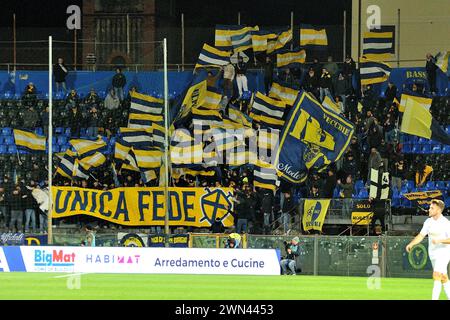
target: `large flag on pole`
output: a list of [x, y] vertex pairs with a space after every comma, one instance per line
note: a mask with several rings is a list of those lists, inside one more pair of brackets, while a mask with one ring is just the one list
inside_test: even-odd
[[450, 137], [445, 131], [433, 117], [427, 108], [415, 100], [413, 99], [408, 99], [405, 108], [403, 115], [400, 131], [406, 133], [433, 140], [445, 144], [450, 145]]
[[324, 169], [327, 165], [340, 159], [347, 148], [354, 132], [354, 125], [342, 116], [326, 109], [319, 102], [304, 91], [301, 91], [292, 109], [287, 117], [286, 123], [281, 134], [280, 143], [275, 161], [281, 176], [285, 179], [293, 183], [300, 183], [304, 181], [305, 177], [305, 171], [311, 168]]
[[305, 25], [305, 24], [300, 26], [300, 46], [307, 46], [326, 47], [328, 44], [326, 30], [324, 29], [317, 28], [310, 25]]
[[306, 57], [306, 51], [302, 49], [295, 49], [297, 50], [281, 52], [277, 54], [277, 68], [287, 67], [290, 68], [298, 67], [305, 63]]
[[364, 33], [363, 44], [363, 56], [371, 60], [380, 61], [392, 59], [392, 57], [395, 52], [395, 26], [381, 26], [381, 29], [373, 29], [370, 31]]
[[44, 136], [40, 136], [31, 131], [23, 129], [19, 130], [20, 129], [14, 129], [13, 131], [15, 143], [18, 149], [21, 149], [30, 152], [45, 151], [46, 147], [46, 139]]
[[204, 44], [199, 56], [197, 63], [194, 68], [204, 67], [219, 66], [224, 66], [230, 63], [231, 51], [223, 51], [208, 45], [209, 44]]
[[360, 61], [360, 72], [361, 84], [363, 85], [379, 83], [387, 81], [389, 77], [391, 71], [391, 67], [387, 63], [376, 61], [371, 60], [361, 56]]

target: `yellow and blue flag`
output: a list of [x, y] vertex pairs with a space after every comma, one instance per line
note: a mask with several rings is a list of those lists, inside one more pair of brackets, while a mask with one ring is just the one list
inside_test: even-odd
[[371, 60], [382, 61], [392, 59], [393, 54], [395, 54], [395, 26], [381, 26], [381, 28], [372, 30], [364, 33], [363, 44], [363, 56]]
[[303, 228], [305, 231], [314, 230], [322, 231], [323, 224], [325, 220], [331, 200], [332, 199], [322, 200], [318, 200], [306, 199], [304, 203], [303, 217], [302, 220]]
[[30, 152], [46, 151], [46, 139], [44, 136], [40, 136], [29, 130], [21, 129], [22, 130], [17, 129], [13, 129], [14, 139], [16, 145], [18, 149], [24, 150]]
[[152, 122], [156, 122], [163, 121], [163, 115], [162, 117], [163, 107], [163, 100], [161, 99], [155, 98], [149, 95], [145, 95], [137, 92], [131, 92], [131, 104], [130, 108], [129, 117], [128, 128], [147, 128], [151, 127]]
[[277, 63], [277, 68], [295, 68], [300, 66], [305, 63], [306, 57], [306, 51], [302, 49], [294, 49], [296, 50], [288, 51], [281, 51], [275, 56], [277, 56], [276, 65]]
[[[258, 26], [252, 27], [237, 25], [216, 25], [215, 30], [215, 42], [214, 46], [220, 50], [231, 51], [233, 48], [233, 44], [232, 37], [234, 37], [235, 44], [238, 49], [240, 45], [239, 36], [241, 40], [242, 39], [249, 35], [254, 31], [258, 31], [259, 30]], [[244, 40], [243, 43], [247, 43]]]
[[230, 63], [231, 51], [223, 51], [214, 47], [207, 45], [209, 44], [204, 44], [199, 56], [197, 63], [194, 68], [206, 67], [217, 66], [224, 66]]
[[398, 108], [400, 112], [404, 112], [406, 107], [409, 103], [409, 100], [413, 100], [428, 110], [430, 110], [430, 109], [432, 102], [432, 98], [422, 96], [411, 91], [407, 92], [409, 93], [402, 93], [400, 103], [398, 104]]
[[275, 161], [280, 175], [285, 179], [293, 183], [300, 183], [304, 181], [306, 171], [311, 168], [322, 170], [331, 163], [339, 160], [347, 148], [354, 131], [354, 125], [342, 116], [330, 111], [324, 107], [314, 98], [302, 90], [294, 104], [294, 106], [287, 117], [286, 123], [281, 134], [280, 143]]
[[300, 27], [300, 46], [304, 47], [305, 46], [326, 47], [328, 44], [326, 29], [321, 29], [310, 25], [304, 24], [303, 23]]
[[251, 107], [249, 116], [257, 123], [259, 123], [262, 127], [266, 127], [278, 129], [282, 129], [285, 122], [283, 119], [284, 113], [286, 109], [286, 103], [283, 101], [274, 99], [266, 96], [260, 92], [256, 92]]
[[374, 61], [366, 58], [364, 56], [360, 58], [360, 74], [361, 84], [363, 85], [379, 83], [387, 81], [390, 75], [391, 69], [390, 65], [386, 63], [378, 61]]
[[450, 137], [434, 118], [432, 116], [428, 109], [414, 99], [408, 99], [405, 108], [403, 115], [400, 131], [406, 133], [436, 141], [445, 144], [450, 145]]
[[254, 186], [257, 187], [271, 190], [275, 192], [276, 189], [279, 184], [279, 180], [277, 175], [277, 171], [273, 165], [258, 159], [254, 165]]
[[449, 62], [450, 58], [450, 51], [441, 51], [443, 52], [439, 52], [436, 56], [436, 66], [443, 72], [448, 76], [450, 76], [450, 71], [448, 67]]
[[289, 105], [293, 105], [300, 91], [296, 89], [283, 84], [279, 82], [274, 81], [269, 92], [269, 97], [280, 99]]

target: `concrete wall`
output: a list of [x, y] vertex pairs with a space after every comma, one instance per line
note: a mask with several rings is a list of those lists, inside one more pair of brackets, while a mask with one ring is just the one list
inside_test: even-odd
[[[352, 42], [351, 53], [353, 58], [357, 61], [358, 53], [358, 10], [359, 2], [361, 1], [361, 53], [362, 51], [362, 40], [364, 33], [368, 31], [366, 24], [367, 18], [371, 15], [366, 13], [368, 5], [376, 5], [380, 7], [381, 11], [381, 25], [396, 25], [396, 53], [393, 60], [396, 60], [390, 63], [392, 67], [397, 67], [398, 51], [397, 43], [400, 31], [400, 67], [413, 67], [425, 65], [425, 55], [429, 52], [434, 55], [439, 51], [446, 50], [450, 50], [450, 0], [435, 0], [429, 1], [419, 0], [353, 0], [352, 5]], [[400, 29], [398, 27], [398, 9], [400, 9]]]

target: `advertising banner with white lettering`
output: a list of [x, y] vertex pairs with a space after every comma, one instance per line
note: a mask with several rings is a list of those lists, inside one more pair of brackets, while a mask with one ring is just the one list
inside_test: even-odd
[[306, 179], [304, 172], [311, 168], [322, 169], [331, 163], [337, 161], [345, 151], [354, 132], [354, 125], [343, 117], [323, 107], [319, 102], [304, 91], [300, 91], [292, 109], [288, 115], [285, 127], [283, 129], [276, 159], [277, 168], [283, 178], [293, 183], [301, 183]]
[[69, 247], [47, 246], [22, 246], [20, 247], [6, 247], [0, 248], [0, 270], [6, 272], [20, 271], [25, 272], [64, 272], [87, 273], [137, 273], [160, 274], [225, 274], [260, 275], [280, 275], [280, 251], [275, 249], [210, 249], [188, 248], [148, 248], [126, 247]]
[[[130, 226], [164, 226], [165, 216], [164, 187], [148, 188], [117, 188], [106, 191], [68, 187], [52, 187], [53, 205], [52, 218], [59, 218], [83, 214], [112, 222], [118, 224]], [[168, 188], [171, 206], [169, 213], [169, 226], [210, 227], [219, 217], [224, 227], [234, 226], [234, 219], [231, 214], [233, 206], [231, 188]]]

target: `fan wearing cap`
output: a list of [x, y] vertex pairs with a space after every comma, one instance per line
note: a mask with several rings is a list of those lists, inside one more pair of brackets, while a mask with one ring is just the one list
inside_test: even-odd
[[296, 261], [296, 257], [299, 256], [299, 237], [295, 237], [289, 242], [291, 243], [285, 242], [284, 241], [286, 251], [286, 255], [285, 258], [280, 261], [280, 263], [282, 270], [282, 274], [287, 274], [287, 268], [289, 268], [292, 274], [292, 275], [296, 275], [296, 269], [300, 269], [297, 265]]

